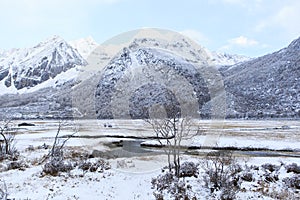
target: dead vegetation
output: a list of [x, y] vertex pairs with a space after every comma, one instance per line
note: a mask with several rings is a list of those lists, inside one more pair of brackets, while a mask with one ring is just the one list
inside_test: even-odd
[[0, 134], [2, 138], [2, 140], [0, 140], [0, 160], [8, 159], [13, 160], [17, 160], [19, 154], [16, 148], [15, 147], [15, 136], [16, 132], [12, 129], [12, 122], [10, 121], [3, 121], [5, 122], [1, 122], [0, 129]]

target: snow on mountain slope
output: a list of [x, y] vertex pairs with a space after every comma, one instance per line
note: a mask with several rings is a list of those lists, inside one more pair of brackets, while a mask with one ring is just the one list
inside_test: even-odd
[[[83, 59], [87, 59], [90, 55], [100, 45], [91, 37], [84, 38], [72, 41], [68, 43], [58, 36], [53, 37], [48, 39], [31, 48], [4, 50], [0, 50], [0, 85], [1, 93], [15, 93], [23, 91], [28, 91], [24, 88], [41, 88], [36, 86], [41, 84], [45, 86], [53, 85], [53, 80], [58, 74], [63, 73], [76, 66], [86, 65], [88, 63]], [[173, 42], [165, 43], [159, 40], [143, 38], [140, 38], [133, 41], [131, 47], [136, 45], [141, 46], [158, 46], [161, 48], [167, 49], [175, 53], [184, 54], [189, 60], [193, 62], [201, 60], [200, 56], [206, 56], [208, 61], [210, 56], [210, 63], [217, 66], [232, 65], [249, 59], [247, 57], [222, 53], [210, 52], [208, 50], [203, 54], [203, 49], [196, 49], [184, 39], [175, 37]], [[104, 56], [104, 60], [110, 59], [115, 55], [108, 56], [107, 52], [103, 54], [99, 53], [95, 56], [101, 58]], [[68, 79], [68, 74], [64, 79]]]
[[224, 79], [227, 93], [231, 102], [229, 111], [232, 117], [256, 117], [261, 118], [290, 117], [300, 117], [300, 86], [299, 82], [300, 78], [300, 36], [288, 46], [278, 51], [237, 65], [223, 70]]
[[90, 36], [86, 38], [77, 39], [79, 40], [70, 41], [69, 44], [78, 51], [83, 58], [87, 59], [91, 52], [95, 50], [99, 44]]
[[208, 54], [211, 55], [212, 59], [212, 64], [213, 64], [218, 67], [225, 66], [229, 66], [244, 62], [249, 60], [252, 58], [245, 56], [241, 55], [231, 54], [219, 52], [214, 51], [210, 52], [208, 50]]
[[2, 90], [1, 93], [6, 92], [19, 90], [25, 88], [31, 88], [36, 86], [47, 81], [55, 78], [59, 74], [67, 71], [77, 66], [86, 65], [86, 62], [78, 52], [78, 51], [74, 49], [66, 42], [58, 36], [53, 37], [48, 39], [31, 48], [19, 49], [14, 49], [2, 52], [0, 58], [0, 86]]
[[[157, 104], [163, 104], [168, 107], [179, 111], [179, 106], [188, 107], [186, 102], [188, 102], [190, 108], [181, 111], [185, 114], [196, 116], [200, 115], [195, 112], [206, 102], [210, 101], [207, 83], [205, 81], [203, 75], [198, 71], [198, 67], [207, 67], [210, 58], [202, 47], [196, 45], [184, 38], [177, 37], [176, 40], [165, 40], [154, 38], [136, 38], [115, 57], [111, 61], [104, 69], [96, 89], [96, 112], [98, 118], [111, 118], [115, 117], [126, 118], [128, 117], [127, 107], [122, 107], [124, 104], [117, 99], [122, 100], [128, 98], [130, 110], [129, 114], [133, 118], [141, 118], [148, 117], [148, 108]], [[117, 96], [121, 96], [125, 98], [113, 98], [117, 91]], [[174, 90], [178, 96], [174, 97]], [[156, 95], [149, 97], [149, 94], [156, 94]]]
[[204, 55], [205, 59], [208, 63], [217, 67], [225, 66], [229, 66], [244, 62], [250, 60], [251, 58], [246, 56], [234, 54], [223, 53], [221, 52], [211, 51], [205, 48], [200, 46], [200, 50], [198, 44], [196, 48], [196, 46], [185, 38], [176, 38], [173, 42], [165, 43], [156, 39], [143, 38], [139, 39], [136, 39], [131, 46], [137, 45], [146, 47], [149, 46], [158, 46], [171, 51], [174, 53], [179, 53], [186, 56], [192, 60], [190, 61], [198, 61], [202, 59]]

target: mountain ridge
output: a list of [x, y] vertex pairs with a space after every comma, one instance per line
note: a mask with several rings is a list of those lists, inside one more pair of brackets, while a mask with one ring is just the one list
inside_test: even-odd
[[[44, 84], [46, 82], [55, 78], [58, 74], [63, 73], [75, 67], [76, 66], [87, 65], [86, 59], [99, 45], [91, 36], [67, 42], [58, 35], [54, 35], [32, 47], [19, 49], [17, 48], [6, 50], [0, 50], [0, 85], [1, 93], [16, 93], [19, 91], [27, 92], [26, 88], [39, 88], [43, 85], [47, 86], [52, 84]], [[243, 56], [233, 55], [223, 53], [207, 53], [211, 56], [212, 64], [217, 64], [218, 67], [234, 63], [237, 63], [249, 59]], [[155, 40], [149, 40], [142, 39], [138, 40], [134, 40], [131, 46], [137, 45], [136, 42], [140, 45], [149, 45], [156, 42]], [[167, 48], [177, 48], [178, 42], [176, 42], [168, 47], [169, 44], [160, 44]], [[196, 55], [198, 50], [194, 50], [193, 55]], [[43, 84], [40, 87], [35, 87], [41, 84]], [[220, 59], [220, 55], [222, 55], [223, 59]], [[184, 45], [183, 43], [179, 45]]]
[[54, 36], [49, 38], [30, 48], [20, 49], [14, 49], [6, 51], [0, 60], [0, 80], [2, 84], [2, 88], [9, 88], [13, 91], [18, 90], [25, 88], [31, 88], [36, 86], [50, 79], [54, 78], [59, 74], [67, 71], [77, 66], [86, 65], [86, 62], [77, 51], [71, 47], [68, 43], [58, 36]]
[[[166, 71], [174, 70], [186, 79], [196, 76], [191, 66], [197, 63], [216, 64], [217, 58], [213, 58], [204, 48], [194, 48], [187, 39], [166, 42], [148, 38], [134, 39], [128, 46], [115, 55], [108, 54], [104, 51], [94, 55], [101, 58], [106, 63], [101, 72], [91, 74], [83, 87], [74, 93], [83, 99], [77, 103], [72, 90], [78, 86], [77, 73], [86, 69], [87, 62], [79, 52], [88, 52], [100, 47], [97, 43], [90, 38], [79, 40], [71, 45], [58, 36], [54, 36], [27, 50], [13, 49], [0, 52], [0, 94], [11, 94], [1, 96], [0, 103], [0, 117], [4, 117], [7, 112], [14, 118], [72, 118], [74, 111], [79, 113], [78, 117], [86, 117], [111, 118], [114, 114], [107, 110], [100, 110], [111, 101], [111, 97], [106, 98], [104, 94], [105, 89], [113, 90], [112, 86], [121, 79], [122, 74], [118, 75], [113, 73], [123, 73], [131, 61], [140, 62], [157, 63], [156, 69]], [[217, 67], [223, 77], [227, 100], [226, 104], [227, 110], [226, 117], [231, 118], [289, 118], [300, 117], [300, 60], [300, 38], [293, 41], [286, 47], [278, 51], [256, 58], [239, 57], [245, 61], [240, 62], [233, 56], [225, 53], [221, 54], [215, 53], [223, 59], [228, 63]], [[143, 105], [148, 109], [154, 103], [158, 103], [160, 98], [162, 104], [167, 107], [178, 106], [179, 101], [167, 90], [157, 85], [146, 84], [143, 89], [133, 90], [132, 97], [128, 97], [130, 101], [130, 113], [133, 118], [146, 117], [149, 113], [143, 111]], [[196, 82], [191, 79], [198, 102], [202, 117], [206, 118], [210, 116], [212, 102], [219, 97], [219, 93], [207, 95], [208, 93], [201, 94], [201, 87], [212, 83], [204, 82]], [[141, 99], [148, 98], [147, 92], [153, 93], [153, 91], [161, 93], [165, 96], [150, 99], [146, 101]], [[13, 92], [9, 91], [5, 93], [7, 88], [5, 84], [10, 84], [10, 88], [15, 87]], [[81, 111], [77, 109], [76, 105], [83, 107], [92, 107]], [[166, 74], [164, 79], [168, 80], [172, 77]], [[229, 61], [234, 63], [234, 59], [237, 63], [233, 65], [228, 65]], [[168, 99], [174, 99], [172, 104]], [[97, 100], [88, 100], [95, 97]], [[178, 54], [183, 56], [180, 60]], [[43, 48], [49, 44], [49, 48]]]
[[222, 71], [224, 76], [226, 91], [233, 96], [232, 97], [231, 101], [235, 102], [230, 107], [231, 116], [244, 117], [250, 117], [254, 116], [263, 117], [300, 117], [300, 65], [300, 37], [291, 42], [291, 44], [284, 48], [275, 52], [263, 56], [231, 67]]

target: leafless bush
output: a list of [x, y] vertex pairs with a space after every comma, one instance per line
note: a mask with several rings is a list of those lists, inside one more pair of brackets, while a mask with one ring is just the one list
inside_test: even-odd
[[167, 155], [168, 161], [168, 167], [169, 171], [175, 170], [175, 176], [179, 177], [181, 164], [180, 159], [181, 147], [182, 149], [181, 142], [184, 140], [190, 139], [197, 133], [191, 134], [191, 120], [187, 118], [181, 118], [174, 114], [172, 118], [154, 119], [145, 119], [145, 121], [149, 123], [152, 127], [156, 135], [156, 137], [161, 146], [165, 146], [164, 150]]
[[211, 193], [213, 193], [216, 191], [221, 191], [220, 196], [221, 199], [235, 199], [236, 194], [239, 189], [239, 179], [237, 175], [241, 170], [241, 166], [237, 164], [236, 159], [232, 156], [232, 152], [219, 151], [217, 152], [212, 152], [208, 153], [201, 163], [201, 165], [204, 170], [205, 174], [203, 178], [205, 183], [205, 186], [210, 189]]
[[15, 132], [13, 131], [12, 130], [10, 121], [5, 121], [7, 122], [2, 122], [0, 126], [0, 134], [2, 138], [2, 141], [0, 141], [0, 159], [2, 160], [8, 158], [15, 160], [16, 160], [18, 156], [18, 152], [16, 148], [15, 147]]
[[42, 162], [43, 162], [48, 159], [48, 162], [44, 165], [43, 169], [43, 173], [55, 176], [59, 174], [59, 172], [67, 172], [71, 171], [74, 167], [72, 163], [64, 159], [64, 147], [66, 143], [76, 132], [64, 139], [60, 138], [59, 135], [62, 127], [62, 123], [60, 121], [59, 124], [58, 128], [52, 147], [49, 152], [49, 153]]
[[300, 186], [300, 179], [295, 176], [296, 177], [288, 177], [283, 179], [281, 182], [285, 184], [281, 186], [277, 185], [277, 187], [275, 186], [273, 182], [270, 182], [265, 180], [265, 175], [258, 180], [259, 185], [258, 186], [254, 191], [262, 194], [262, 195], [266, 197], [270, 197], [273, 199], [299, 199], [300, 197], [295, 191], [289, 189], [296, 189], [296, 185]]
[[292, 176], [293, 177], [283, 179], [283, 181], [286, 185], [287, 187], [291, 188], [300, 189], [300, 175], [296, 175]]
[[199, 171], [198, 170], [198, 165], [193, 162], [186, 162], [182, 163], [182, 164], [180, 168], [180, 172], [179, 176], [182, 177], [193, 177], [197, 178], [198, 176]]
[[29, 166], [23, 161], [21, 160], [18, 161], [10, 161], [7, 166], [7, 170], [13, 170], [17, 169], [23, 171]]
[[170, 195], [171, 198], [177, 200], [183, 199], [184, 200], [194, 200], [198, 199], [195, 196], [194, 192], [192, 191], [192, 187], [183, 180], [181, 180], [177, 177], [171, 172], [167, 172], [165, 173], [160, 175], [156, 178], [153, 178], [151, 182], [152, 184], [152, 189], [156, 189], [155, 190], [153, 194], [155, 196], [156, 200], [159, 200], [164, 199], [164, 192], [165, 192]]
[[292, 164], [285, 166], [285, 167], [287, 171], [287, 173], [288, 173], [292, 172], [296, 174], [300, 174], [300, 165], [299, 167], [296, 163], [292, 163]]
[[180, 118], [180, 114], [174, 112], [168, 117], [162, 119], [160, 115], [158, 118], [145, 119], [152, 127], [156, 135], [158, 141], [163, 148], [167, 156], [168, 161], [167, 172], [163, 169], [163, 173], [156, 178], [152, 178], [152, 186], [155, 190], [154, 195], [156, 199], [163, 199], [165, 195], [171, 195], [175, 199], [196, 199], [192, 191], [192, 187], [180, 178], [187, 177], [197, 177], [198, 173], [198, 166], [192, 162], [186, 162], [182, 164], [180, 155], [184, 147], [180, 144], [185, 140], [191, 139], [198, 132], [192, 133], [191, 128], [191, 120], [188, 118]]
[[279, 170], [280, 166], [277, 166], [273, 164], [267, 163], [265, 165], [264, 163], [261, 167], [266, 170], [272, 173], [272, 172], [277, 171]]
[[87, 171], [94, 172], [98, 172], [102, 173], [105, 170], [107, 170], [111, 168], [110, 163], [102, 159], [98, 159], [96, 162], [86, 161], [82, 161], [78, 166], [78, 168], [84, 171], [85, 172], [89, 172]]
[[74, 167], [72, 164], [72, 163], [66, 161], [60, 160], [51, 159], [51, 160], [44, 165], [43, 170], [44, 173], [47, 174], [54, 176], [56, 176], [60, 173], [58, 172], [68, 172], [75, 168]]
[[244, 172], [243, 174], [242, 172], [241, 178], [243, 181], [252, 182], [254, 180], [253, 175], [251, 172]]

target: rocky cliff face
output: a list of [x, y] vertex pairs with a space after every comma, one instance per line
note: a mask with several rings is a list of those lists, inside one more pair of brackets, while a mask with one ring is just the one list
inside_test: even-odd
[[[201, 109], [204, 103], [210, 101], [210, 96], [207, 84], [201, 74], [195, 66], [179, 56], [160, 48], [133, 47], [129, 48], [125, 48], [119, 56], [113, 59], [111, 63], [105, 68], [96, 90], [96, 110], [98, 118], [112, 118], [116, 117], [116, 112], [118, 117], [125, 117], [130, 115], [131, 118], [142, 118], [149, 117], [149, 109], [155, 105], [162, 105], [165, 109], [168, 117], [175, 113], [180, 113], [182, 108], [191, 101], [193, 95], [198, 104], [196, 109]], [[192, 110], [187, 111], [191, 114]], [[200, 59], [200, 53], [197, 58]], [[124, 106], [118, 107], [123, 104]]]
[[229, 111], [228, 116], [233, 117], [249, 117], [253, 118], [274, 117], [300, 117], [300, 37], [292, 42], [289, 46], [271, 54], [266, 55], [238, 65], [234, 65], [222, 71], [224, 75], [226, 90], [228, 94]]

